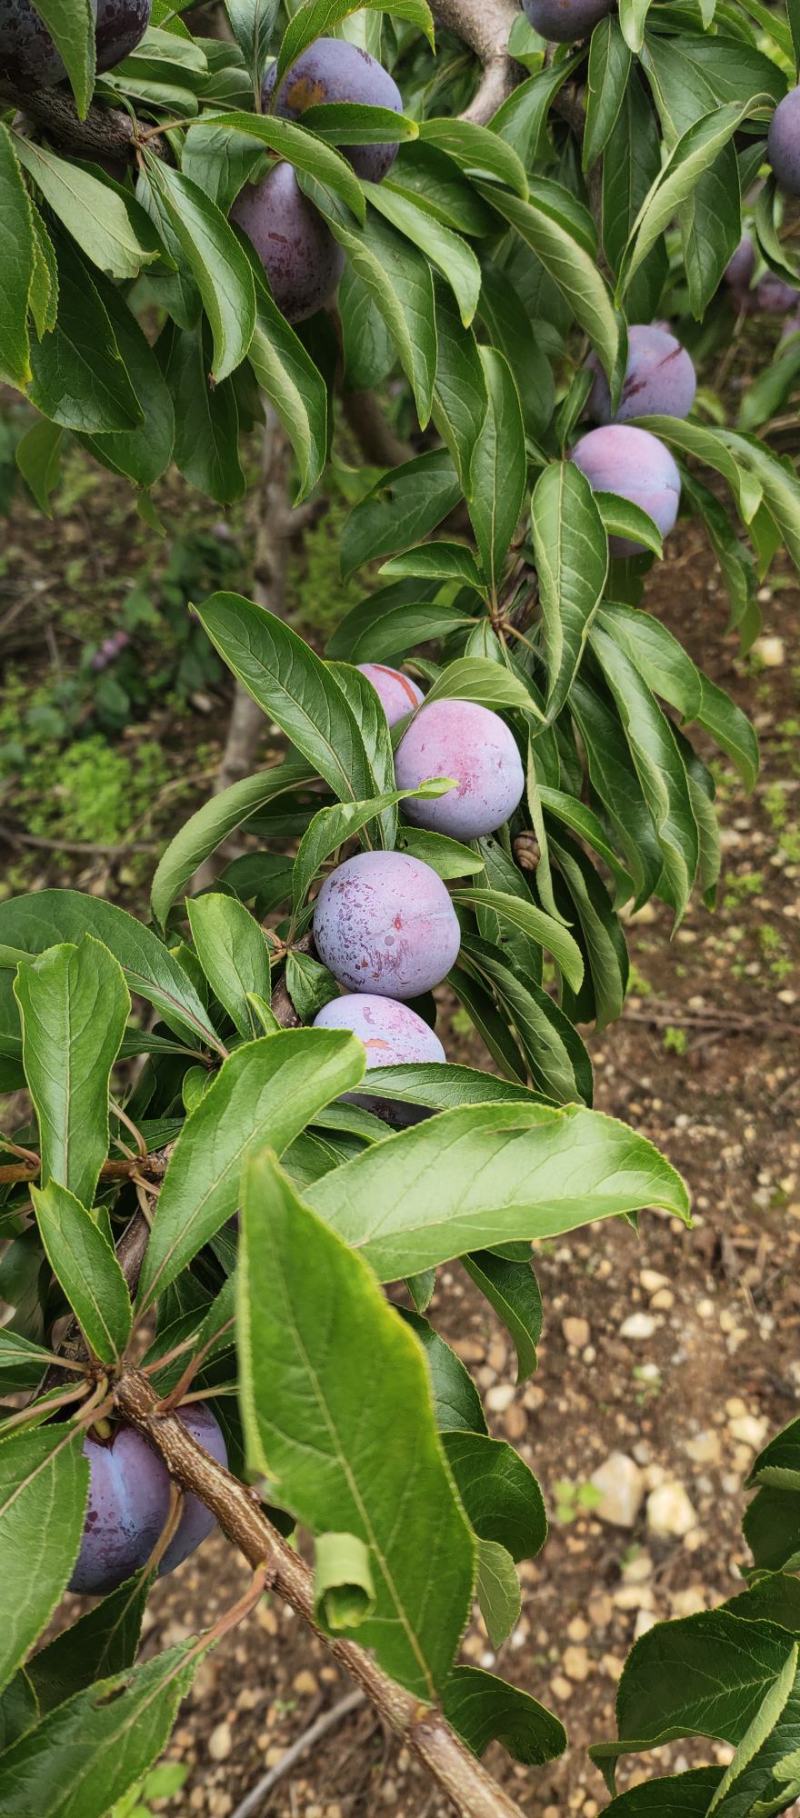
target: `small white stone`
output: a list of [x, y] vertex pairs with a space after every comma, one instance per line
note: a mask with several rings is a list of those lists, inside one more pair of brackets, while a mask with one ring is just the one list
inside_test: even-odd
[[652, 1308], [657, 1311], [668, 1310], [672, 1309], [674, 1305], [675, 1299], [673, 1292], [668, 1288], [659, 1289], [652, 1297], [651, 1302]]
[[653, 1534], [660, 1538], [685, 1537], [697, 1524], [697, 1514], [683, 1485], [676, 1481], [667, 1481], [651, 1492], [647, 1501], [647, 1525]]
[[766, 1437], [768, 1426], [767, 1420], [754, 1415], [746, 1414], [737, 1417], [729, 1422], [729, 1430], [734, 1438], [757, 1452], [762, 1446]]
[[718, 1465], [721, 1458], [721, 1444], [719, 1434], [712, 1429], [707, 1429], [700, 1432], [693, 1438], [686, 1441], [684, 1447], [685, 1453], [698, 1465]]
[[499, 1384], [490, 1388], [486, 1396], [486, 1407], [493, 1412], [503, 1412], [509, 1408], [514, 1399], [516, 1391], [514, 1385], [506, 1384]]
[[650, 1295], [669, 1285], [668, 1277], [654, 1270], [648, 1269], [642, 1269], [639, 1276], [640, 1283], [645, 1292]]
[[655, 1626], [658, 1619], [657, 1615], [653, 1612], [647, 1609], [641, 1608], [638, 1613], [634, 1629], [634, 1639], [637, 1640]]
[[601, 1501], [593, 1512], [602, 1520], [612, 1525], [628, 1528], [633, 1527], [644, 1497], [644, 1485], [641, 1471], [632, 1458], [621, 1452], [614, 1452], [608, 1456], [592, 1475], [591, 1482], [601, 1494]]
[[212, 1730], [208, 1742], [208, 1751], [212, 1759], [216, 1761], [224, 1761], [230, 1756], [233, 1745], [233, 1739], [230, 1726], [227, 1722], [223, 1721]]
[[627, 1317], [620, 1328], [620, 1336], [624, 1339], [636, 1341], [646, 1341], [653, 1337], [657, 1329], [657, 1321], [649, 1314], [642, 1312], [635, 1312]]
[[567, 1344], [579, 1350], [583, 1349], [591, 1342], [591, 1329], [588, 1321], [584, 1318], [576, 1316], [567, 1316], [562, 1321], [562, 1332]]
[[773, 635], [769, 636], [765, 635], [756, 639], [751, 647], [752, 653], [765, 667], [781, 667], [785, 662], [785, 646], [784, 641], [781, 637]]

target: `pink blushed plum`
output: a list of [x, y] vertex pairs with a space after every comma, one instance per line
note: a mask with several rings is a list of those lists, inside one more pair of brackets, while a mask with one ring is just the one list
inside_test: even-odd
[[416, 709], [424, 699], [423, 693], [413, 680], [397, 669], [374, 663], [356, 665], [371, 683], [379, 697], [390, 727]]
[[627, 366], [620, 399], [616, 413], [612, 416], [608, 380], [594, 355], [588, 363], [596, 375], [588, 406], [588, 415], [599, 424], [621, 423], [639, 415], [662, 414], [683, 418], [688, 416], [696, 391], [696, 374], [689, 354], [671, 333], [656, 325], [635, 324], [629, 329]]
[[[164, 1462], [136, 1429], [120, 1423], [107, 1442], [87, 1436], [83, 1448], [90, 1467], [89, 1495], [80, 1552], [68, 1587], [75, 1592], [96, 1595], [107, 1594], [147, 1563], [166, 1523], [170, 1507], [170, 1478]], [[172, 1570], [199, 1545], [214, 1526], [214, 1519], [195, 1495], [186, 1494], [177, 1528], [159, 1568], [163, 1574]], [[178, 1410], [182, 1423], [221, 1464], [227, 1461], [224, 1439], [213, 1414], [200, 1402]]]
[[411, 822], [430, 830], [465, 841], [489, 834], [507, 821], [519, 804], [524, 790], [524, 772], [514, 737], [500, 716], [478, 703], [455, 700], [441, 700], [424, 707], [413, 720], [397, 748], [395, 769], [399, 789], [412, 789], [435, 776], [454, 777], [458, 785], [434, 800], [410, 800], [403, 804], [403, 814]]
[[795, 87], [778, 103], [770, 123], [767, 147], [767, 154], [779, 187], [786, 193], [793, 196], [800, 195], [800, 87]]
[[[614, 424], [592, 430], [580, 439], [572, 451], [571, 458], [585, 475], [593, 489], [612, 492], [639, 506], [652, 518], [664, 537], [673, 527], [677, 517], [681, 486], [679, 471], [671, 454], [664, 444], [649, 432], [627, 424]], [[644, 546], [628, 539], [611, 537], [608, 544], [613, 554], [623, 556], [641, 553]]]
[[453, 964], [460, 948], [460, 927], [450, 896], [436, 872], [425, 863], [401, 852], [363, 852], [346, 861], [327, 877], [317, 898], [314, 915], [314, 939], [320, 959], [347, 989], [389, 998], [413, 998], [441, 983]]
[[[403, 1064], [446, 1063], [445, 1051], [437, 1035], [419, 1015], [406, 1004], [386, 997], [357, 993], [338, 997], [324, 1006], [314, 1020], [314, 1026], [351, 1030], [365, 1046], [367, 1070]], [[430, 1114], [423, 1108], [390, 1098], [375, 1099], [366, 1094], [346, 1094], [351, 1101], [381, 1117], [396, 1127], [405, 1127], [423, 1120]]]

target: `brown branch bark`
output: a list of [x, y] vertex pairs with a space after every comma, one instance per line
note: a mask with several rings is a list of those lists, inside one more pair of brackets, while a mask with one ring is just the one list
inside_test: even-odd
[[411, 444], [404, 441], [398, 436], [386, 418], [374, 393], [370, 391], [355, 391], [342, 393], [342, 408], [344, 416], [357, 441], [361, 453], [367, 463], [386, 469], [401, 465], [413, 458], [415, 451]]
[[[207, 1455], [175, 1415], [160, 1413], [157, 1395], [143, 1376], [134, 1371], [125, 1374], [115, 1386], [117, 1411], [143, 1434], [183, 1489], [199, 1496], [216, 1518], [227, 1538], [238, 1547], [253, 1569], [264, 1568], [266, 1581], [319, 1636], [314, 1620], [313, 1575], [309, 1567], [269, 1523], [253, 1493]], [[351, 1641], [327, 1641], [334, 1658], [355, 1680], [385, 1722], [423, 1764], [463, 1818], [521, 1818], [520, 1808], [493, 1780], [478, 1760], [470, 1754], [438, 1710], [421, 1702], [389, 1678], [366, 1651]]]
[[432, 0], [432, 9], [438, 22], [459, 37], [475, 54], [483, 66], [483, 74], [473, 100], [462, 116], [466, 120], [482, 125], [490, 120], [518, 82], [522, 72], [508, 53], [508, 40], [512, 26], [520, 14], [516, 0]]
[[[127, 158], [136, 146], [136, 125], [130, 116], [122, 110], [91, 104], [84, 121], [79, 118], [74, 102], [69, 95], [55, 89], [39, 91], [28, 94], [4, 85], [0, 88], [0, 103], [17, 108], [25, 119], [73, 155], [96, 158]], [[150, 140], [151, 148], [158, 149], [156, 141]]]

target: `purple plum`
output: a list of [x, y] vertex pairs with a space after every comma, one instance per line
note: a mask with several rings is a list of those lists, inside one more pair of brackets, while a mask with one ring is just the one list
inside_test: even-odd
[[[612, 492], [640, 507], [655, 521], [663, 537], [673, 528], [677, 517], [681, 486], [678, 468], [669, 450], [649, 432], [627, 424], [615, 424], [592, 430], [582, 437], [572, 450], [571, 458], [585, 475], [593, 489]], [[642, 553], [643, 545], [625, 538], [611, 537], [608, 544], [614, 555], [627, 556]]]
[[[406, 1004], [390, 998], [358, 993], [338, 997], [325, 1005], [314, 1019], [314, 1026], [351, 1030], [365, 1046], [367, 1070], [406, 1063], [446, 1063], [445, 1051], [437, 1035], [421, 1017]], [[423, 1120], [430, 1114], [425, 1108], [390, 1098], [373, 1098], [368, 1095], [355, 1093], [344, 1095], [352, 1102], [374, 1113], [395, 1127], [405, 1127]]]
[[800, 299], [800, 291], [769, 270], [758, 282], [753, 294], [755, 309], [764, 313], [781, 316], [797, 309]]
[[[0, 0], [0, 78], [23, 90], [45, 89], [66, 79], [64, 63], [42, 19], [29, 0]], [[151, 0], [93, 0], [96, 23], [96, 52], [98, 73], [111, 69], [133, 51], [146, 31], [150, 20]]]
[[231, 210], [231, 218], [247, 235], [264, 267], [275, 300], [288, 322], [299, 322], [313, 314], [331, 300], [344, 270], [344, 255], [320, 214], [301, 192], [293, 169], [287, 162], [280, 162], [258, 183], [244, 185]]
[[733, 292], [737, 302], [742, 306], [746, 305], [756, 264], [755, 248], [749, 234], [745, 233], [724, 272], [724, 279]]
[[140, 42], [150, 23], [151, 0], [98, 0], [96, 15], [96, 52], [98, 73], [110, 70], [125, 58], [131, 55]]
[[800, 195], [800, 87], [794, 87], [778, 104], [771, 119], [768, 137], [767, 154], [779, 187], [786, 193], [793, 196]]
[[[328, 103], [349, 103], [382, 107], [400, 114], [403, 110], [402, 96], [392, 77], [375, 58], [349, 41], [320, 36], [301, 54], [284, 77], [275, 99], [274, 94], [277, 65], [273, 63], [264, 76], [262, 86], [262, 105], [265, 112], [271, 111], [289, 120], [297, 120], [311, 107]], [[375, 182], [381, 182], [394, 162], [398, 149], [397, 143], [344, 145], [337, 148], [348, 158], [358, 176]]]
[[[170, 1476], [163, 1461], [136, 1429], [120, 1423], [107, 1441], [87, 1436], [82, 1447], [90, 1465], [89, 1496], [81, 1546], [69, 1587], [73, 1592], [104, 1595], [146, 1564], [166, 1523], [170, 1506]], [[172, 1571], [204, 1539], [214, 1526], [214, 1519], [195, 1495], [187, 1494], [176, 1530], [159, 1568], [162, 1573]], [[217, 1421], [204, 1403], [192, 1403], [178, 1410], [182, 1422], [193, 1435], [220, 1463], [227, 1463], [225, 1443]]]
[[372, 684], [380, 699], [390, 727], [416, 709], [424, 699], [423, 693], [414, 681], [398, 670], [375, 662], [356, 665]]
[[327, 877], [315, 902], [314, 939], [320, 959], [348, 990], [392, 998], [413, 998], [438, 985], [453, 965], [460, 947], [460, 925], [448, 893], [437, 873], [424, 862], [399, 852], [367, 851], [348, 859]]
[[452, 776], [458, 785], [434, 800], [410, 799], [402, 805], [403, 816], [421, 827], [466, 841], [492, 832], [509, 819], [520, 802], [524, 788], [524, 773], [516, 743], [506, 723], [497, 714], [477, 703], [444, 698], [422, 708], [412, 721], [397, 750], [395, 764], [398, 787], [412, 789], [430, 778]]
[[651, 414], [665, 414], [680, 418], [688, 416], [696, 391], [696, 374], [690, 356], [675, 337], [660, 326], [636, 324], [628, 330], [628, 358], [621, 396], [616, 414], [612, 416], [608, 381], [595, 355], [590, 356], [589, 365], [596, 375], [588, 404], [588, 415], [601, 425], [624, 422], [634, 417]]
[[523, 0], [523, 8], [530, 23], [539, 34], [549, 41], [560, 43], [570, 43], [588, 36], [596, 24], [611, 11], [612, 0]]

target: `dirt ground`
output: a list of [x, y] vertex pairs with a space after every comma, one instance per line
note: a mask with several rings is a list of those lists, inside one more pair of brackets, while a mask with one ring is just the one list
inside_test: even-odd
[[[551, 1515], [551, 1538], [537, 1561], [522, 1566], [523, 1606], [519, 1624], [495, 1660], [479, 1619], [465, 1640], [465, 1657], [500, 1671], [556, 1710], [570, 1733], [567, 1754], [544, 1769], [518, 1768], [493, 1748], [486, 1759], [527, 1813], [550, 1818], [573, 1812], [592, 1818], [605, 1804], [602, 1782], [586, 1756], [587, 1744], [613, 1734], [614, 1691], [628, 1647], [654, 1620], [707, 1607], [734, 1592], [744, 1552], [740, 1530], [748, 1468], [765, 1435], [797, 1412], [800, 1399], [800, 1151], [796, 1123], [800, 1092], [800, 890], [800, 746], [798, 592], [780, 576], [763, 599], [766, 642], [760, 659], [739, 660], [717, 571], [695, 530], [687, 530], [662, 577], [652, 580], [647, 602], [686, 642], [697, 660], [755, 715], [762, 739], [763, 773], [754, 797], [746, 798], [725, 764], [719, 769], [725, 872], [717, 915], [695, 906], [671, 943], [666, 912], [647, 909], [631, 927], [636, 982], [621, 1023], [589, 1042], [597, 1072], [597, 1103], [650, 1136], [688, 1178], [695, 1207], [694, 1229], [647, 1213], [638, 1236], [620, 1221], [542, 1248], [538, 1265], [546, 1315], [538, 1374], [517, 1388], [511, 1346], [486, 1305], [457, 1267], [442, 1272], [431, 1316], [473, 1371], [483, 1391], [492, 1431], [516, 1444], [541, 1480]], [[309, 1723], [348, 1689], [318, 1644], [279, 1602], [267, 1600], [201, 1667], [168, 1751], [190, 1769], [182, 1791], [153, 1809], [225, 1818]], [[447, 1811], [404, 1750], [361, 1708], [286, 1776], [258, 1809], [262, 1818], [366, 1818], [386, 1810], [402, 1818], [436, 1818]], [[219, 1614], [243, 1588], [244, 1572], [217, 1537], [155, 1592], [148, 1614], [147, 1651], [177, 1641]], [[620, 1451], [635, 1463], [641, 1503], [631, 1527], [600, 1520], [587, 1482], [599, 1465]], [[725, 1754], [676, 1744], [663, 1751], [658, 1773]], [[655, 1510], [667, 1503], [679, 1532], [653, 1532]], [[644, 1765], [627, 1761], [620, 1784], [644, 1777]], [[467, 1053], [457, 1018], [449, 1052]]]

